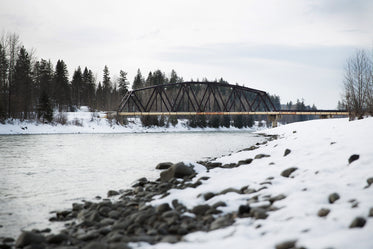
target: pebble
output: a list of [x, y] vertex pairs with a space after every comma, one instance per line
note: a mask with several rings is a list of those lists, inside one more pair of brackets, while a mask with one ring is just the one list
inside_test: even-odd
[[164, 163], [159, 163], [156, 167], [156, 169], [162, 170], [170, 168], [173, 164], [172, 162], [162, 162]]
[[359, 159], [360, 156], [358, 154], [354, 154], [350, 156], [348, 160], [349, 165], [350, 164], [355, 161]]
[[373, 206], [371, 209], [370, 207], [369, 213], [369, 217], [373, 217]]
[[275, 245], [275, 248], [278, 249], [290, 249], [295, 248], [296, 242], [298, 241], [294, 240], [288, 240], [290, 241], [285, 241]]
[[291, 150], [290, 149], [286, 149], [283, 156], [285, 157], [286, 156], [290, 154], [291, 152]]
[[293, 172], [297, 170], [297, 169], [296, 167], [292, 167], [287, 169], [283, 171], [282, 170], [281, 176], [285, 177], [289, 177]]
[[119, 195], [119, 192], [114, 190], [109, 190], [107, 194], [107, 197], [111, 197], [114, 196]]
[[360, 228], [364, 227], [366, 223], [366, 219], [362, 217], [356, 217], [352, 222], [349, 227], [350, 228]]
[[270, 157], [270, 155], [264, 154], [259, 154], [255, 156], [254, 159], [260, 159], [268, 157]]
[[333, 204], [333, 203], [339, 199], [340, 199], [340, 197], [338, 193], [333, 193], [329, 195], [328, 199], [329, 203]]
[[330, 209], [326, 208], [322, 208], [318, 211], [317, 215], [320, 217], [324, 217], [326, 216], [330, 213]]

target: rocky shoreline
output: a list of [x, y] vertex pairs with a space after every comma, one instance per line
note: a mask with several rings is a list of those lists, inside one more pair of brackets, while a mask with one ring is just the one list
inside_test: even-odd
[[[250, 217], [257, 219], [266, 219], [267, 213], [276, 209], [273, 203], [286, 197], [282, 195], [269, 197], [267, 203], [253, 208], [249, 205], [258, 202], [258, 198], [252, 198], [248, 204], [240, 206], [237, 211], [223, 214], [219, 207], [225, 207], [226, 203], [219, 201], [212, 205], [202, 204], [189, 209], [176, 199], [172, 201], [172, 205], [165, 203], [155, 206], [149, 204], [153, 199], [166, 197], [171, 189], [198, 188], [209, 177], [199, 177], [193, 165], [188, 165], [182, 162], [176, 163], [165, 162], [157, 165], [156, 169], [161, 170], [159, 179], [155, 181], [149, 181], [145, 177], [137, 180], [130, 189], [117, 191], [109, 190], [106, 199], [96, 202], [73, 203], [71, 209], [55, 212], [55, 216], [51, 217], [49, 221], [65, 223], [65, 228], [57, 234], [52, 234], [50, 229], [25, 231], [16, 240], [4, 237], [0, 249], [13, 248], [25, 248], [29, 249], [48, 248], [74, 249], [79, 248], [91, 249], [100, 248], [131, 248], [129, 243], [138, 242], [144, 242], [154, 244], [161, 242], [176, 243], [182, 240], [184, 235], [198, 231], [211, 231], [232, 225], [237, 218]], [[215, 168], [233, 168], [248, 164], [269, 155], [259, 154], [253, 159], [249, 159], [225, 165], [208, 161], [198, 161], [199, 165], [208, 171]], [[258, 192], [263, 189], [252, 189], [247, 186], [240, 189], [228, 188], [218, 193], [207, 192], [202, 196], [206, 201], [216, 196], [233, 192], [239, 194], [246, 194]], [[255, 150], [261, 145], [259, 143], [241, 151]], [[268, 140], [274, 140], [278, 136], [267, 136]], [[119, 196], [118, 200], [110, 200], [114, 196]]]

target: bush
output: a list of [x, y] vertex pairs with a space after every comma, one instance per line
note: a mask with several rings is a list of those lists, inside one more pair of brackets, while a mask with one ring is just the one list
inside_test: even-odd
[[68, 120], [67, 117], [66, 113], [60, 112], [55, 116], [54, 120], [55, 122], [63, 125], [66, 125]]

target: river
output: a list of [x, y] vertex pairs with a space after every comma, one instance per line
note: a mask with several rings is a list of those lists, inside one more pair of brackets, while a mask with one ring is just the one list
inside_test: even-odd
[[84, 200], [93, 200], [97, 195], [105, 198], [108, 190], [126, 189], [137, 179], [144, 176], [151, 180], [155, 180], [159, 175], [159, 171], [155, 170], [156, 164], [160, 162], [197, 161], [230, 153], [245, 148], [263, 140], [260, 136], [247, 132], [181, 132], [179, 133], [146, 133], [124, 134], [77, 134], [0, 136], [0, 237], [18, 237], [21, 229], [25, 230], [51, 228], [55, 230], [63, 228], [63, 223], [49, 223], [48, 219], [52, 216], [51, 211], [60, 210], [70, 208], [72, 203]]

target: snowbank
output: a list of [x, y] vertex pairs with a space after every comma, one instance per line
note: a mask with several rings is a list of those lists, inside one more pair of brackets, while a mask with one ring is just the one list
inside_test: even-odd
[[82, 106], [77, 112], [55, 113], [55, 119], [61, 114], [66, 120], [66, 124], [63, 125], [59, 123], [49, 124], [44, 124], [34, 121], [7, 120], [4, 125], [0, 123], [0, 135], [32, 134], [67, 134], [90, 133], [88, 134], [97, 133], [125, 133], [148, 132], [180, 132], [193, 131], [197, 132], [202, 131], [255, 131], [266, 128], [264, 127], [258, 127], [258, 123], [251, 128], [246, 128], [240, 129], [232, 127], [228, 128], [223, 127], [219, 128], [191, 128], [187, 126], [187, 120], [180, 120], [176, 126], [169, 125], [169, 127], [143, 127], [139, 118], [128, 118], [129, 124], [124, 126], [119, 125], [106, 118], [106, 114], [102, 112], [89, 112], [88, 108]]
[[[272, 248], [282, 245], [287, 249], [286, 244], [295, 242], [297, 247], [314, 248], [373, 248], [373, 187], [366, 182], [369, 177], [373, 183], [373, 117], [350, 122], [346, 119], [315, 120], [287, 125], [261, 132], [267, 134], [278, 134], [279, 138], [262, 145], [258, 149], [240, 152], [215, 160], [223, 164], [236, 163], [241, 160], [252, 158], [259, 154], [270, 156], [254, 159], [252, 163], [231, 169], [217, 168], [200, 173], [197, 178], [204, 176], [210, 177], [200, 187], [181, 190], [173, 189], [167, 197], [153, 201], [152, 204], [156, 205], [176, 199], [189, 208], [202, 204], [212, 205], [221, 200], [228, 206], [219, 208], [224, 214], [237, 211], [241, 205], [249, 205], [251, 208], [268, 205], [270, 197], [284, 195], [285, 199], [280, 199], [273, 203], [273, 208], [265, 219], [237, 218], [234, 224], [226, 228], [208, 232], [197, 232], [185, 236], [184, 241], [176, 244], [163, 243], [152, 245], [141, 243], [132, 245], [139, 248]], [[218, 193], [227, 188], [241, 189], [246, 187], [256, 191], [252, 193], [240, 194], [233, 192], [217, 195], [205, 201], [203, 195], [209, 192]], [[366, 222], [365, 226], [350, 228], [355, 217], [362, 217]], [[331, 203], [329, 196], [335, 192], [340, 198]], [[290, 168], [296, 169], [287, 178], [283, 172]], [[349, 163], [349, 158], [354, 154], [359, 155], [359, 159]], [[255, 204], [250, 201], [257, 198]]]

